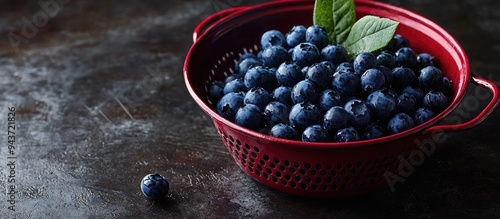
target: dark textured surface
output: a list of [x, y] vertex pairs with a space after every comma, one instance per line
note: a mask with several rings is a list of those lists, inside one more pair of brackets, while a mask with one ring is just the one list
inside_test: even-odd
[[[439, 145], [438, 150], [404, 183], [397, 184], [395, 192], [385, 190], [361, 197], [337, 200], [320, 200], [297, 198], [273, 191], [255, 182], [241, 171], [223, 145], [210, 120], [191, 99], [183, 83], [182, 66], [185, 55], [191, 44], [192, 30], [203, 18], [221, 8], [220, 2], [234, 5], [252, 5], [263, 1], [252, 0], [230, 1], [173, 0], [165, 1], [71, 1], [54, 9], [54, 16], [34, 32], [23, 31], [23, 16], [30, 19], [42, 9], [36, 1], [1, 1], [0, 16], [0, 117], [2, 122], [0, 152], [0, 217], [25, 218], [309, 218], [312, 214], [322, 218], [403, 217], [423, 218], [448, 217], [500, 218], [500, 141], [498, 128], [500, 113], [498, 109], [480, 125], [465, 132], [449, 134], [449, 140]], [[500, 2], [491, 0], [437, 1], [423, 0], [419, 1], [388, 1], [428, 17], [446, 29], [462, 44], [468, 55], [475, 74], [500, 82]], [[10, 186], [7, 147], [7, 115], [10, 107], [16, 107], [16, 195], [15, 212], [8, 209], [6, 186]], [[167, 198], [159, 202], [148, 201], [141, 193], [139, 185], [141, 178], [151, 172], [158, 172], [170, 178], [171, 190]], [[21, 35], [28, 34], [15, 51], [8, 37], [10, 33]], [[470, 86], [470, 95], [474, 95], [478, 87]]]

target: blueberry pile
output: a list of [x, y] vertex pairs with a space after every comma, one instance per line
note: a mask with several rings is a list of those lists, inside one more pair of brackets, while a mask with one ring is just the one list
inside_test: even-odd
[[269, 30], [261, 36], [261, 49], [258, 54], [246, 53], [236, 62], [233, 74], [227, 76], [224, 81], [217, 81], [208, 89], [208, 96], [218, 114], [240, 126], [281, 138], [311, 142], [349, 142], [367, 139], [373, 139], [405, 131], [426, 122], [445, 109], [452, 94], [452, 83], [437, 66], [433, 56], [426, 53], [417, 54], [409, 45], [408, 40], [397, 33], [385, 48], [376, 52], [363, 52], [351, 59], [343, 46], [329, 43], [327, 34], [323, 27], [315, 25], [307, 27], [301, 25], [293, 27], [286, 35], [276, 30]]

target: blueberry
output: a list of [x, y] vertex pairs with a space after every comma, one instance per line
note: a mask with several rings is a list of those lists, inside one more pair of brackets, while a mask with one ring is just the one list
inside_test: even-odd
[[435, 113], [431, 110], [427, 108], [423, 107], [424, 108], [418, 108], [414, 114], [413, 118], [416, 125], [419, 125], [424, 123], [435, 117]]
[[225, 85], [223, 91], [224, 94], [228, 94], [229, 93], [242, 91], [245, 92], [247, 91], [247, 87], [246, 87], [244, 82], [243, 79], [239, 78], [235, 78], [237, 79], [232, 80], [226, 84]]
[[252, 53], [245, 52], [245, 53], [240, 56], [238, 60], [238, 62], [242, 62], [243, 60], [251, 58], [254, 59], [258, 59], [256, 55]]
[[307, 127], [302, 134], [302, 138], [301, 138], [303, 142], [329, 142], [332, 140], [331, 139], [328, 132], [320, 125], [312, 125], [308, 127]]
[[428, 66], [434, 66], [434, 57], [427, 53], [419, 53], [417, 57], [417, 65], [419, 69], [421, 69]]
[[341, 93], [341, 95], [353, 95], [357, 93], [360, 87], [360, 80], [355, 74], [346, 72], [337, 72], [333, 74], [332, 83], [332, 88]]
[[235, 64], [235, 74], [237, 74], [243, 77], [249, 69], [253, 67], [262, 65], [261, 61], [257, 59], [253, 58], [249, 58], [242, 60], [242, 61]]
[[340, 72], [353, 73], [355, 72], [353, 66], [353, 64], [349, 62], [343, 62], [339, 64], [336, 69], [335, 72]]
[[403, 89], [402, 93], [407, 93], [413, 95], [417, 101], [417, 102], [419, 105], [422, 104], [425, 94], [420, 88], [416, 87], [409, 86]]
[[260, 126], [262, 119], [262, 115], [261, 111], [259, 107], [253, 104], [246, 104], [246, 105], [238, 110], [235, 116], [235, 123], [240, 126], [254, 130], [257, 130]]
[[244, 98], [244, 104], [252, 104], [258, 106], [260, 110], [264, 110], [265, 106], [271, 101], [271, 95], [264, 88], [258, 87], [254, 87], [247, 92]]
[[316, 103], [316, 102], [318, 98], [318, 94], [314, 85], [312, 82], [306, 79], [299, 82], [292, 88], [291, 97], [294, 104], [305, 102]]
[[286, 39], [287, 43], [290, 48], [294, 47], [301, 43], [306, 41], [306, 27], [302, 26], [303, 25], [293, 26], [292, 28], [286, 35]]
[[402, 132], [410, 129], [416, 126], [413, 120], [408, 114], [404, 113], [398, 113], [390, 120], [388, 124], [387, 129], [391, 134], [394, 134]]
[[266, 31], [261, 37], [261, 43], [262, 49], [269, 48], [267, 47], [274, 46], [280, 46], [284, 47], [287, 45], [285, 36], [280, 31], [276, 30], [268, 30], [270, 31]]
[[310, 125], [319, 124], [321, 123], [322, 116], [321, 113], [318, 108], [314, 105], [310, 103], [300, 103], [293, 106], [290, 112], [289, 119], [290, 123], [296, 130], [301, 131], [302, 131]]
[[403, 47], [398, 50], [397, 50], [395, 54], [395, 58], [397, 65], [409, 68], [412, 68], [416, 66], [417, 62], [417, 55], [411, 48], [407, 47]]
[[334, 65], [338, 65], [344, 62], [347, 62], [349, 57], [347, 51], [343, 46], [336, 44], [331, 44], [324, 47], [321, 51], [321, 53], [323, 60], [329, 61], [333, 63]]
[[216, 103], [218, 101], [223, 97], [224, 93], [224, 82], [220, 81], [216, 81], [209, 87], [208, 94], [208, 98], [212, 103]]
[[331, 107], [338, 106], [344, 105], [343, 103], [341, 94], [339, 92], [329, 89], [325, 89], [321, 94], [319, 98], [319, 108], [322, 114], [326, 113]]
[[377, 59], [377, 64], [380, 65], [384, 66], [390, 69], [394, 68], [396, 64], [395, 60], [394, 55], [387, 52], [382, 52], [376, 57]]
[[268, 67], [276, 67], [280, 66], [283, 62], [288, 61], [290, 60], [289, 55], [287, 50], [281, 46], [272, 46], [265, 48], [262, 53], [261, 58], [263, 64]]
[[333, 71], [334, 73], [336, 68], [335, 64], [334, 64], [330, 61], [321, 61], [320, 63], [326, 66], [330, 69], [329, 72], [330, 70], [333, 75]]
[[234, 93], [229, 93], [223, 96], [219, 101], [216, 106], [216, 109], [219, 115], [233, 122], [238, 109], [242, 107], [244, 104], [244, 97], [245, 93], [243, 92], [232, 92]]
[[412, 69], [404, 67], [397, 67], [392, 70], [393, 75], [393, 80], [392, 87], [398, 90], [401, 90], [410, 85], [415, 81], [417, 77]]
[[289, 124], [289, 120], [290, 108], [288, 107], [284, 104], [280, 102], [273, 101], [268, 104], [265, 108], [263, 113], [265, 118], [266, 124], [267, 122], [268, 127], [272, 127], [277, 124], [281, 123], [285, 124]]
[[305, 78], [306, 75], [309, 68], [309, 66], [304, 66], [304, 68], [303, 66], [301, 70], [303, 78]]
[[440, 91], [447, 96], [450, 96], [452, 93], [452, 83], [450, 79], [446, 77], [443, 77], [442, 81], [438, 88], [439, 92]]
[[418, 103], [415, 97], [415, 96], [412, 95], [404, 92], [398, 96], [397, 101], [397, 108], [398, 112], [401, 112], [409, 114], [413, 114], [413, 112], [417, 109]]
[[329, 109], [324, 115], [323, 120], [323, 127], [328, 131], [332, 133], [336, 133], [339, 129], [346, 127], [352, 119], [352, 115], [347, 112], [343, 107], [339, 106], [334, 106]]
[[369, 123], [366, 127], [363, 134], [363, 139], [373, 139], [377, 138], [385, 136], [384, 135], [384, 130], [381, 126], [376, 123]]
[[388, 44], [386, 48], [391, 51], [395, 52], [401, 48], [405, 47], [409, 47], [409, 43], [407, 39], [401, 35], [399, 34], [395, 34]]
[[237, 79], [241, 79], [243, 77], [238, 74], [231, 74], [229, 75], [225, 78], [224, 84], [225, 82], [224, 86], [225, 85], [232, 81]]
[[353, 127], [348, 127], [341, 129], [335, 134], [334, 139], [337, 142], [352, 142], [360, 140], [360, 136], [358, 131]]
[[291, 87], [293, 86], [300, 81], [304, 79], [303, 75], [302, 74], [301, 67], [296, 64], [292, 62], [283, 62], [278, 68], [275, 74], [276, 79], [278, 83], [278, 84]]
[[344, 108], [348, 113], [352, 115], [351, 119], [352, 117], [351, 123], [354, 127], [358, 128], [362, 128], [364, 127], [370, 122], [371, 118], [371, 113], [368, 104], [364, 101], [358, 99], [354, 99], [349, 101], [345, 104]]
[[279, 86], [271, 93], [272, 99], [273, 101], [277, 101], [282, 103], [289, 107], [291, 107], [293, 106], [293, 102], [291, 98], [292, 87], [283, 86]]
[[300, 67], [308, 66], [318, 62], [321, 60], [321, 55], [317, 47], [313, 44], [305, 42], [306, 43], [300, 43], [299, 45], [295, 46], [293, 52], [292, 56], [292, 60], [297, 63]]
[[369, 69], [363, 73], [360, 79], [361, 79], [361, 86], [365, 91], [370, 93], [376, 90], [379, 90], [385, 83], [385, 77], [383, 73], [380, 70], [376, 69]]
[[317, 25], [312, 25], [306, 29], [306, 35], [305, 33], [306, 42], [314, 44], [319, 49], [321, 49], [328, 45], [328, 34], [325, 29], [324, 27]]
[[332, 75], [334, 73], [332, 68], [326, 64], [328, 62], [319, 62], [321, 63], [316, 63], [309, 67], [305, 78], [312, 82], [318, 89], [322, 90], [324, 89], [330, 84]]
[[148, 174], [142, 179], [140, 184], [142, 193], [149, 199], [152, 200], [158, 200], [164, 197], [168, 194], [169, 190], [169, 184], [168, 180], [164, 177], [158, 174]]
[[429, 91], [425, 96], [423, 101], [423, 105], [428, 108], [432, 110], [433, 112], [438, 113], [444, 110], [448, 105], [448, 101], [445, 95], [440, 91]]
[[272, 127], [269, 133], [270, 136], [286, 139], [293, 140], [297, 140], [301, 137], [299, 137], [299, 133], [292, 127], [290, 125], [282, 124], [284, 123], [279, 123]]
[[244, 78], [244, 82], [247, 89], [250, 89], [254, 87], [261, 87], [269, 91], [271, 90], [272, 91], [274, 86], [275, 78], [270, 72], [268, 68], [260, 66], [256, 66], [249, 69]]
[[353, 66], [355, 71], [357, 75], [361, 76], [365, 71], [372, 68], [376, 68], [377, 64], [377, 60], [376, 56], [372, 53], [367, 52], [363, 52], [356, 56], [353, 62]]
[[385, 121], [389, 119], [396, 113], [397, 107], [397, 103], [395, 97], [391, 94], [389, 93], [389, 89], [382, 89], [371, 93], [368, 97], [366, 102], [370, 106], [372, 110], [374, 115], [378, 120]]
[[376, 67], [379, 70], [383, 73], [385, 81], [385, 85], [388, 86], [392, 84], [393, 82], [393, 75], [392, 70], [384, 66], [380, 65]]
[[440, 69], [436, 67], [432, 66], [428, 66], [422, 69], [421, 68], [420, 74], [418, 78], [420, 88], [425, 91], [437, 90], [441, 84], [443, 79], [443, 75]]

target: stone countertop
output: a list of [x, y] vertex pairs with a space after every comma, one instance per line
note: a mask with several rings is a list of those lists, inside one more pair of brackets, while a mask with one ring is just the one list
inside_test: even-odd
[[[0, 14], [0, 119], [3, 123], [0, 148], [0, 189], [0, 218], [278, 218], [308, 218], [312, 215], [322, 218], [458, 218], [500, 218], [500, 212], [500, 110], [496, 110], [480, 125], [464, 132], [447, 134], [449, 138], [403, 183], [397, 184], [394, 192], [387, 189], [359, 197], [330, 200], [300, 198], [274, 191], [256, 182], [239, 169], [223, 144], [208, 116], [197, 106], [188, 93], [183, 81], [182, 68], [185, 56], [192, 43], [192, 30], [204, 17], [229, 6], [252, 5], [264, 2], [256, 0], [227, 1], [223, 0], [114, 1], [24, 0], [20, 1], [1, 1]], [[449, 32], [459, 41], [469, 56], [473, 72], [496, 82], [500, 81], [500, 2], [491, 0], [394, 1], [389, 2], [430, 18]], [[170, 178], [171, 190], [166, 199], [152, 203], [142, 195], [139, 186], [142, 177], [151, 172], [158, 172]], [[12, 158], [8, 153], [8, 113], [15, 110], [15, 147]], [[12, 202], [9, 194], [12, 185], [16, 193]], [[471, 85], [469, 95], [475, 95], [478, 88]], [[479, 112], [480, 106], [468, 118]]]

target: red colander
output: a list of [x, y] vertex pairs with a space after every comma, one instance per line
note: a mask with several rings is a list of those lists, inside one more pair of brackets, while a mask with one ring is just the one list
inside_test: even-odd
[[[365, 15], [372, 15], [389, 18], [400, 22], [397, 32], [407, 38], [415, 52], [426, 52], [435, 56], [445, 76], [452, 80], [453, 95], [448, 108], [428, 122], [401, 133], [372, 140], [365, 140], [347, 143], [308, 143], [276, 138], [240, 127], [218, 115], [214, 110], [207, 96], [208, 86], [234, 72], [234, 66], [240, 55], [247, 52], [254, 53], [259, 49], [260, 37], [267, 30], [275, 29], [285, 33], [296, 25], [311, 26], [314, 1], [304, 0], [300, 1], [275, 1], [248, 7], [240, 7], [223, 10], [208, 17], [197, 26], [193, 35], [194, 42], [187, 55], [184, 65], [185, 82], [190, 94], [203, 111], [210, 116], [225, 145], [240, 168], [255, 180], [271, 188], [294, 195], [313, 197], [333, 197], [357, 195], [388, 187], [409, 176], [413, 168], [421, 164], [435, 149], [436, 145], [443, 141], [443, 134], [450, 131], [459, 131], [474, 127], [483, 121], [497, 105], [499, 100], [498, 89], [492, 82], [479, 77], [471, 73], [468, 59], [464, 51], [454, 38], [439, 26], [425, 18], [404, 9], [383, 3], [373, 1], [361, 0], [355, 2], [358, 18]], [[439, 123], [456, 108], [462, 100], [471, 82], [487, 89], [493, 94], [490, 103], [474, 118], [464, 123], [447, 125]]]

